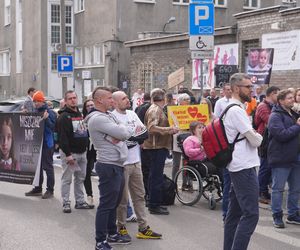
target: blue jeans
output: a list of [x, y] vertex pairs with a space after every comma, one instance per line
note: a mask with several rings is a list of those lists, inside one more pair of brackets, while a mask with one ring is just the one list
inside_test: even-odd
[[55, 177], [54, 172], [53, 161], [54, 147], [48, 148], [47, 146], [43, 146], [42, 150], [41, 165], [40, 174], [39, 187], [35, 187], [35, 189], [42, 190], [42, 187], [44, 179], [43, 170], [46, 172], [47, 178], [47, 191], [52, 192], [54, 192]]
[[153, 208], [161, 205], [162, 203], [162, 194], [163, 176], [165, 161], [168, 153], [169, 153], [168, 149], [165, 148], [161, 149], [148, 149], [143, 151], [147, 154], [149, 161], [150, 159], [150, 168], [148, 184], [149, 198], [149, 203], [148, 207]]
[[121, 200], [124, 186], [124, 178], [123, 167], [118, 166], [110, 164], [106, 164], [97, 162], [96, 165], [96, 171], [99, 177], [99, 185], [98, 185], [100, 196], [99, 205], [97, 209], [96, 216], [96, 223], [95, 221], [96, 229], [96, 241], [99, 242], [106, 240], [107, 233], [111, 235], [117, 233], [116, 218], [116, 210]]
[[272, 187], [271, 206], [273, 214], [280, 213], [282, 212], [282, 204], [284, 188], [287, 181], [289, 188], [288, 190], [287, 203], [288, 215], [294, 215], [298, 212], [299, 208], [298, 206], [300, 190], [300, 162], [298, 162], [298, 165], [290, 168], [272, 168]]
[[268, 186], [270, 182], [272, 174], [272, 169], [268, 164], [267, 158], [260, 157], [260, 166], [258, 176], [259, 183], [259, 187], [260, 195], [263, 194], [268, 194], [269, 192]]
[[227, 168], [224, 168], [223, 171], [223, 193], [222, 204], [223, 220], [225, 220], [228, 209], [229, 199], [229, 193], [231, 184], [231, 180], [229, 172]]
[[127, 208], [127, 218], [128, 218], [133, 215], [133, 210], [130, 204], [129, 200], [128, 199]]
[[230, 175], [232, 183], [230, 191], [230, 198], [228, 210], [226, 217], [224, 228], [224, 250], [246, 250], [248, 246], [251, 237], [255, 229], [258, 222], [259, 216], [258, 196], [259, 192], [258, 181], [256, 171], [254, 167], [249, 169], [245, 169], [237, 172], [230, 172]]

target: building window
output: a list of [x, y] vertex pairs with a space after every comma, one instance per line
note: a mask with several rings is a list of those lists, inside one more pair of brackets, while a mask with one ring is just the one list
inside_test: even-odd
[[85, 62], [84, 60], [85, 65], [91, 65], [91, 49], [89, 47], [85, 47], [84, 52], [84, 56]]
[[101, 65], [105, 64], [104, 63], [104, 46], [102, 45], [95, 45], [94, 48], [93, 60], [94, 64]]
[[60, 54], [56, 53], [51, 53], [51, 70], [53, 71], [57, 71], [57, 56]]
[[215, 7], [226, 7], [227, 5], [227, 0], [214, 0], [214, 3]]
[[0, 75], [9, 75], [10, 73], [10, 54], [8, 50], [6, 51], [4, 51], [0, 52]]
[[10, 24], [11, 22], [11, 0], [5, 0], [4, 15], [4, 24], [5, 26]]
[[145, 91], [146, 92], [150, 92], [153, 88], [153, 66], [151, 62], [143, 62], [145, 63], [141, 63], [138, 68], [138, 72], [140, 87], [143, 87]]
[[85, 7], [85, 5], [84, 0], [74, 0], [74, 3], [75, 13], [79, 12], [84, 11]]
[[75, 66], [79, 66], [83, 64], [82, 61], [82, 48], [75, 48]]
[[252, 8], [250, 9], [260, 8], [260, 0], [244, 0], [244, 8]]
[[[60, 5], [53, 4], [52, 6], [51, 4], [51, 42], [52, 44], [56, 43], [60, 43]], [[65, 34], [65, 40], [66, 44], [72, 44], [72, 6], [65, 6], [65, 23], [66, 27]]]
[[185, 5], [189, 4], [190, 0], [173, 0], [173, 4], [178, 4]]
[[153, 0], [134, 0], [134, 2], [141, 3], [154, 3], [157, 1]]

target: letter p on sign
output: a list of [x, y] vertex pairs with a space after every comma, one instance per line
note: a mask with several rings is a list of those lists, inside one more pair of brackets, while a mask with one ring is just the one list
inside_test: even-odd
[[70, 66], [70, 59], [68, 58], [62, 58], [61, 61], [61, 67], [64, 72], [65, 68], [71, 67]]
[[196, 6], [195, 9], [195, 23], [196, 25], [200, 25], [200, 20], [208, 20], [209, 18], [209, 7], [207, 6]]

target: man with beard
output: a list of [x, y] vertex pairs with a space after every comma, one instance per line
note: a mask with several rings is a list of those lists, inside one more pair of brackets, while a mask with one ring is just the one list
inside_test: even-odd
[[224, 126], [229, 143], [233, 142], [238, 133], [240, 133], [239, 139], [242, 139], [235, 144], [232, 156], [232, 160], [227, 166], [231, 179], [230, 199], [228, 211], [226, 217], [224, 229], [224, 250], [242, 250], [247, 249], [251, 236], [254, 231], [258, 221], [259, 217], [258, 197], [259, 191], [257, 175], [255, 168], [260, 165], [257, 148], [261, 144], [262, 138], [261, 134], [256, 133], [252, 126], [248, 116], [244, 108], [244, 103], [251, 101], [251, 93], [253, 86], [248, 75], [241, 73], [237, 73], [231, 76], [230, 81], [232, 92], [232, 102], [238, 104], [227, 111], [224, 121]]

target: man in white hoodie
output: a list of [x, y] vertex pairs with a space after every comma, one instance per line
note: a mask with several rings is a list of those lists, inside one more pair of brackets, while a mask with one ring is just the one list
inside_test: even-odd
[[146, 217], [144, 196], [145, 196], [141, 166], [140, 146], [148, 136], [147, 130], [145, 126], [134, 111], [128, 110], [130, 107], [130, 102], [127, 95], [122, 91], [117, 91], [112, 94], [115, 105], [115, 109], [112, 113], [125, 125], [132, 128], [135, 132], [133, 136], [129, 138], [126, 142], [128, 149], [128, 156], [124, 164], [124, 168], [125, 184], [121, 201], [117, 210], [117, 214], [119, 233], [128, 239], [131, 240], [131, 239], [126, 228], [126, 215], [128, 199], [128, 191], [130, 192], [135, 212], [137, 216], [138, 228], [139, 233], [135, 236], [140, 239], [160, 239], [163, 235], [153, 232], [147, 223]]
[[112, 94], [109, 88], [99, 87], [93, 91], [92, 97], [96, 108], [85, 118], [87, 122], [91, 140], [97, 153], [96, 171], [99, 177], [99, 185], [100, 201], [96, 215], [96, 250], [107, 250], [112, 249], [110, 244], [128, 244], [131, 242], [117, 232], [116, 219], [116, 210], [122, 197], [124, 184], [124, 162], [127, 158], [128, 150], [125, 141], [131, 137], [134, 133], [133, 129], [122, 124], [118, 120], [110, 111], [113, 105]]

